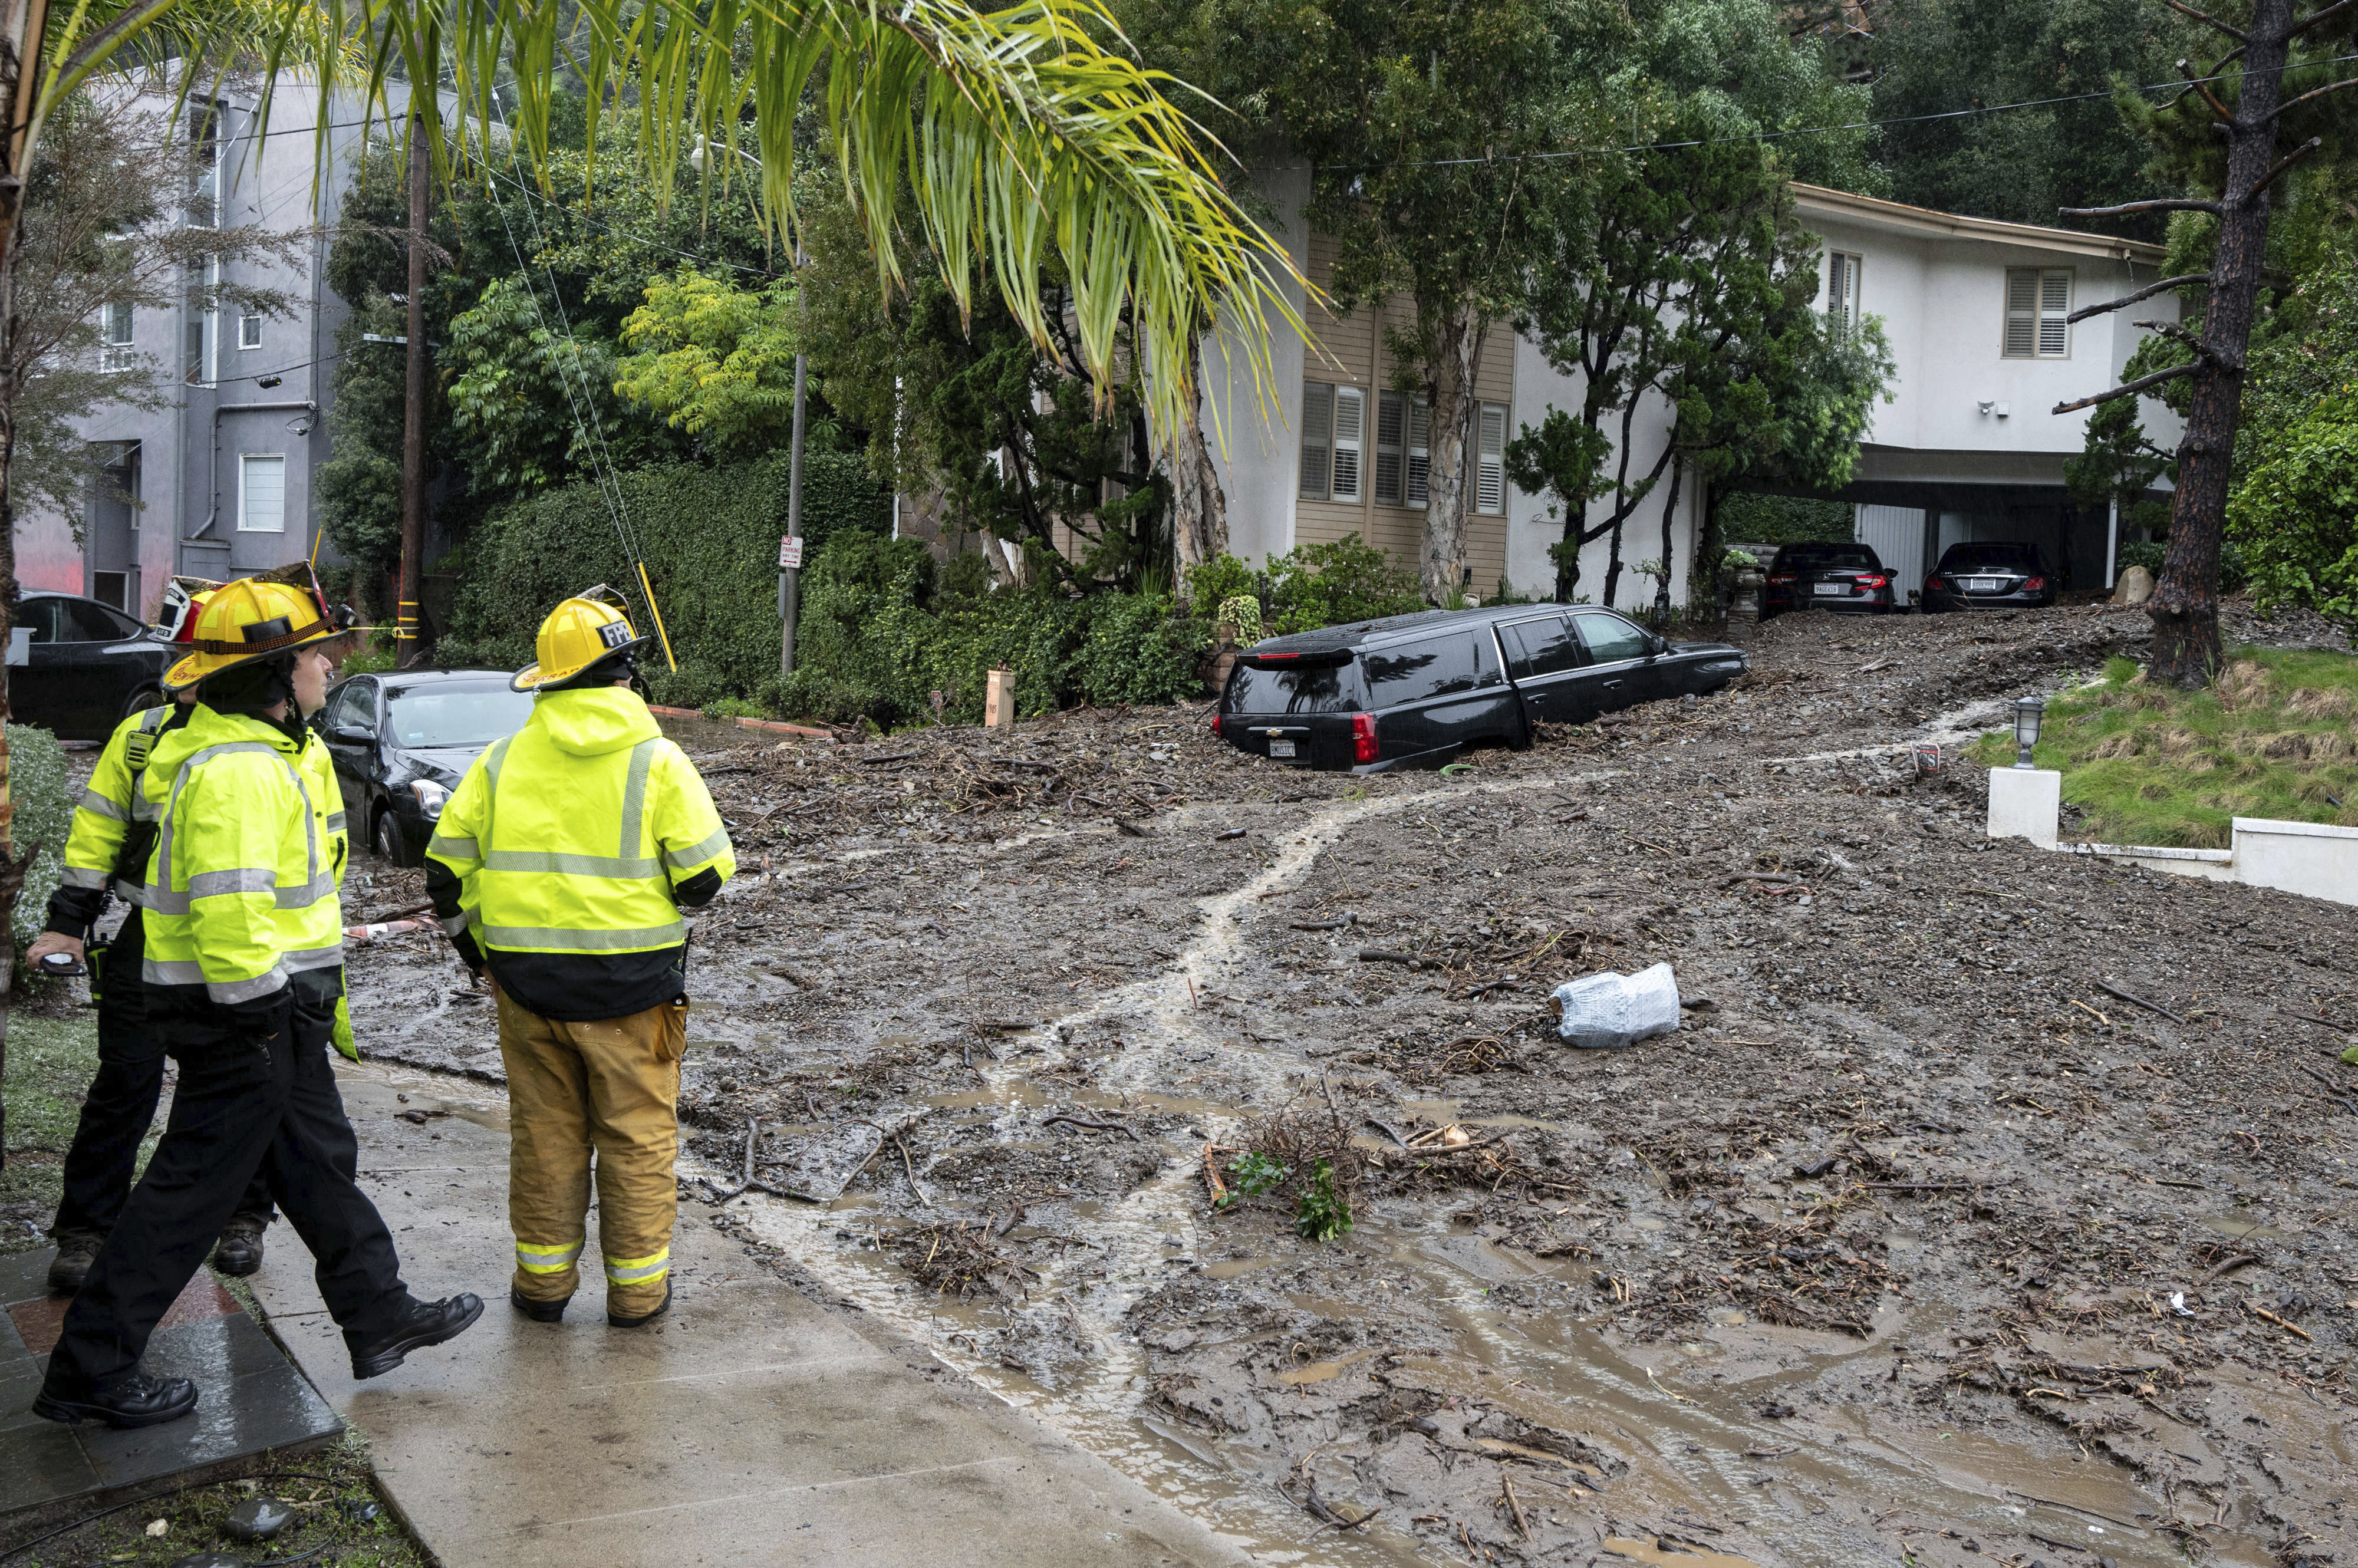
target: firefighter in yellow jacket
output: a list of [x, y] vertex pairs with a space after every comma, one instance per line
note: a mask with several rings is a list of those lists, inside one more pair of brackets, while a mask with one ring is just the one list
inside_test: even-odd
[[670, 1306], [669, 1249], [676, 1212], [676, 1112], [686, 1009], [684, 910], [709, 903], [736, 867], [730, 845], [701, 777], [628, 687], [643, 639], [633, 633], [618, 597], [601, 587], [561, 602], [538, 629], [536, 662], [514, 677], [514, 688], [540, 694], [525, 727], [486, 749], [447, 803], [427, 851], [427, 892], [462, 958], [497, 990], [499, 1040], [511, 1098], [511, 1221], [517, 1246], [511, 1303], [535, 1321], [558, 1321], [578, 1283], [594, 1162], [609, 1323], [639, 1327]]
[[403, 1287], [391, 1235], [356, 1180], [357, 1144], [326, 1055], [330, 1040], [348, 1047], [343, 984], [335, 784], [307, 765], [319, 742], [302, 719], [321, 706], [330, 666], [318, 645], [340, 635], [318, 597], [284, 583], [245, 579], [220, 589], [201, 612], [190, 654], [168, 672], [166, 686], [198, 689], [187, 723], [160, 734], [141, 781], [141, 796], [158, 830], [139, 891], [146, 940], [141, 969], [150, 1018], [180, 1068], [167, 1130], [67, 1314], [33, 1411], [47, 1419], [140, 1428], [188, 1415], [199, 1397], [188, 1379], [149, 1377], [138, 1365], [149, 1336], [193, 1273], [258, 1169], [315, 1260], [318, 1287], [346, 1340], [356, 1379], [392, 1370], [410, 1351], [451, 1338], [477, 1319], [482, 1303], [469, 1293], [424, 1303]]

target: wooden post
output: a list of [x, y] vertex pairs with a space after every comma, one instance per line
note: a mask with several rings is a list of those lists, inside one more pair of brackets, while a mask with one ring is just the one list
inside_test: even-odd
[[1001, 668], [989, 671], [988, 679], [985, 724], [989, 728], [1012, 730], [1015, 716], [1014, 671]]
[[423, 296], [426, 280], [426, 240], [430, 150], [423, 117], [412, 113], [407, 167], [410, 230], [407, 265], [406, 393], [402, 477], [401, 552], [397, 589], [395, 668], [406, 667], [423, 653], [419, 620], [425, 524], [427, 351]]

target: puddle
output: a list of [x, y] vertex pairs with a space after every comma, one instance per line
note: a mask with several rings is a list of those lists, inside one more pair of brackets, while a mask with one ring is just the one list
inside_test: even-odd
[[2274, 1240], [2289, 1238], [2301, 1233], [2298, 1228], [2271, 1225], [2247, 1214], [2231, 1213], [2223, 1216], [2205, 1217], [2202, 1224], [2234, 1239]]
[[1338, 1376], [1347, 1368], [1385, 1351], [1388, 1346], [1371, 1346], [1341, 1359], [1314, 1361], [1277, 1374], [1277, 1380], [1282, 1384], [1298, 1387], [1327, 1380]]
[[1208, 1277], [1217, 1280], [1231, 1280], [1274, 1265], [1278, 1260], [1270, 1257], [1256, 1257], [1244, 1259], [1229, 1260], [1206, 1264], [1203, 1271]]

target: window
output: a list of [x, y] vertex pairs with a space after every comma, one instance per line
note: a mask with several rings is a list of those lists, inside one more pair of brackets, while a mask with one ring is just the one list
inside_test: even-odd
[[37, 644], [59, 642], [59, 622], [63, 601], [56, 596], [44, 595], [39, 597], [28, 596], [23, 599], [12, 622], [13, 626], [27, 630], [30, 642]]
[[1305, 382], [1303, 420], [1302, 470], [1299, 492], [1302, 498], [1356, 503], [1362, 498], [1367, 395], [1363, 389]]
[[1479, 666], [1473, 633], [1459, 633], [1427, 639], [1366, 654], [1363, 660], [1371, 694], [1369, 707], [1378, 710], [1475, 689], [1479, 682]]
[[134, 319], [133, 307], [127, 303], [111, 303], [102, 308], [102, 349], [101, 370], [110, 372], [124, 371], [133, 368], [133, 339]]
[[1429, 409], [1423, 395], [1383, 391], [1379, 395], [1374, 498], [1380, 504], [1422, 507], [1426, 504], [1429, 478]]
[[242, 455], [240, 459], [240, 505], [238, 529], [242, 532], [284, 533], [285, 523], [285, 458], [280, 455]]
[[72, 599], [59, 599], [59, 641], [93, 643], [118, 642], [135, 636], [141, 629], [138, 622], [99, 603]]
[[258, 314], [242, 314], [239, 319], [239, 335], [238, 347], [242, 350], [258, 350], [262, 345], [262, 317]]
[[1362, 480], [1366, 395], [1360, 388], [1337, 386], [1334, 391], [1333, 432], [1334, 453], [1331, 494], [1334, 501], [1357, 503], [1362, 497]]
[[483, 747], [523, 728], [531, 719], [534, 704], [532, 694], [514, 692], [505, 681], [492, 687], [438, 685], [428, 688], [394, 687], [387, 691], [390, 727], [401, 745], [420, 749]]
[[1861, 258], [1852, 254], [1829, 252], [1827, 292], [1827, 313], [1829, 323], [1836, 336], [1844, 335], [1855, 324], [1859, 317]]
[[1224, 698], [1222, 710], [1228, 713], [1285, 715], [1359, 711], [1358, 685], [1349, 663], [1288, 664], [1281, 667], [1266, 667], [1239, 662]]
[[1550, 615], [1531, 620], [1514, 622], [1500, 628], [1509, 656], [1510, 671], [1515, 677], [1522, 678], [1556, 674], [1577, 667], [1582, 661], [1582, 651], [1562, 615]]
[[1478, 406], [1475, 475], [1475, 512], [1485, 515], [1502, 515], [1505, 511], [1505, 479], [1503, 468], [1507, 408], [1503, 405], [1484, 403]]
[[205, 381], [205, 348], [209, 313], [203, 312], [200, 304], [192, 299], [190, 307], [192, 314], [186, 323], [184, 334], [184, 382], [193, 384]]
[[103, 603], [119, 609], [123, 607], [126, 596], [127, 574], [121, 571], [93, 571], [92, 596]]
[[187, 106], [187, 132], [191, 148], [187, 218], [191, 226], [216, 227], [220, 198], [219, 177], [221, 162], [220, 135], [222, 116], [220, 105], [191, 103]]
[[1652, 651], [1651, 638], [1637, 626], [1617, 615], [1604, 611], [1589, 611], [1574, 618], [1592, 663], [1598, 665], [1643, 658]]
[[375, 683], [365, 678], [349, 683], [330, 706], [324, 726], [329, 731], [344, 725], [375, 729]]
[[1299, 494], [1303, 499], [1326, 500], [1331, 480], [1333, 438], [1334, 387], [1329, 384], [1306, 383], [1304, 386], [1301, 470]]
[[2071, 310], [2072, 274], [2070, 269], [2008, 269], [2006, 283], [2006, 311], [2002, 352], [2004, 357], [2068, 358], [2070, 353], [2070, 324], [2067, 319]]

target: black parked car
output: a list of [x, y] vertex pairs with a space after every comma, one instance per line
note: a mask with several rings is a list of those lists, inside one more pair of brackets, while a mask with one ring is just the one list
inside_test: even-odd
[[2055, 603], [2059, 585], [2055, 575], [2047, 569], [2036, 546], [2026, 543], [1962, 543], [1950, 546], [1926, 580], [1921, 604], [1926, 612], [1980, 608], [2035, 608]]
[[14, 624], [30, 633], [24, 664], [11, 665], [7, 675], [12, 719], [40, 726], [67, 740], [104, 740], [128, 714], [165, 702], [161, 676], [186, 649], [174, 647], [164, 631], [94, 600], [59, 593], [30, 592], [22, 595]]
[[1811, 608], [1857, 612], [1889, 613], [1902, 607], [1902, 591], [1871, 547], [1861, 544], [1822, 543], [1781, 546], [1768, 567], [1762, 616]]
[[522, 728], [530, 716], [533, 696], [512, 690], [507, 671], [427, 670], [353, 676], [332, 689], [314, 724], [329, 746], [344, 798], [350, 836], [400, 866], [416, 866], [448, 797], [475, 757], [494, 741]]
[[1535, 722], [1584, 723], [1602, 713], [1656, 699], [1715, 690], [1748, 666], [1743, 651], [1725, 644], [1670, 642], [1605, 609], [1522, 604], [1455, 611], [1427, 611], [1265, 640], [1238, 655], [1213, 721], [1215, 732], [1240, 750], [1296, 766], [1369, 773], [1445, 762], [1468, 745], [1487, 742], [1528, 746]]

